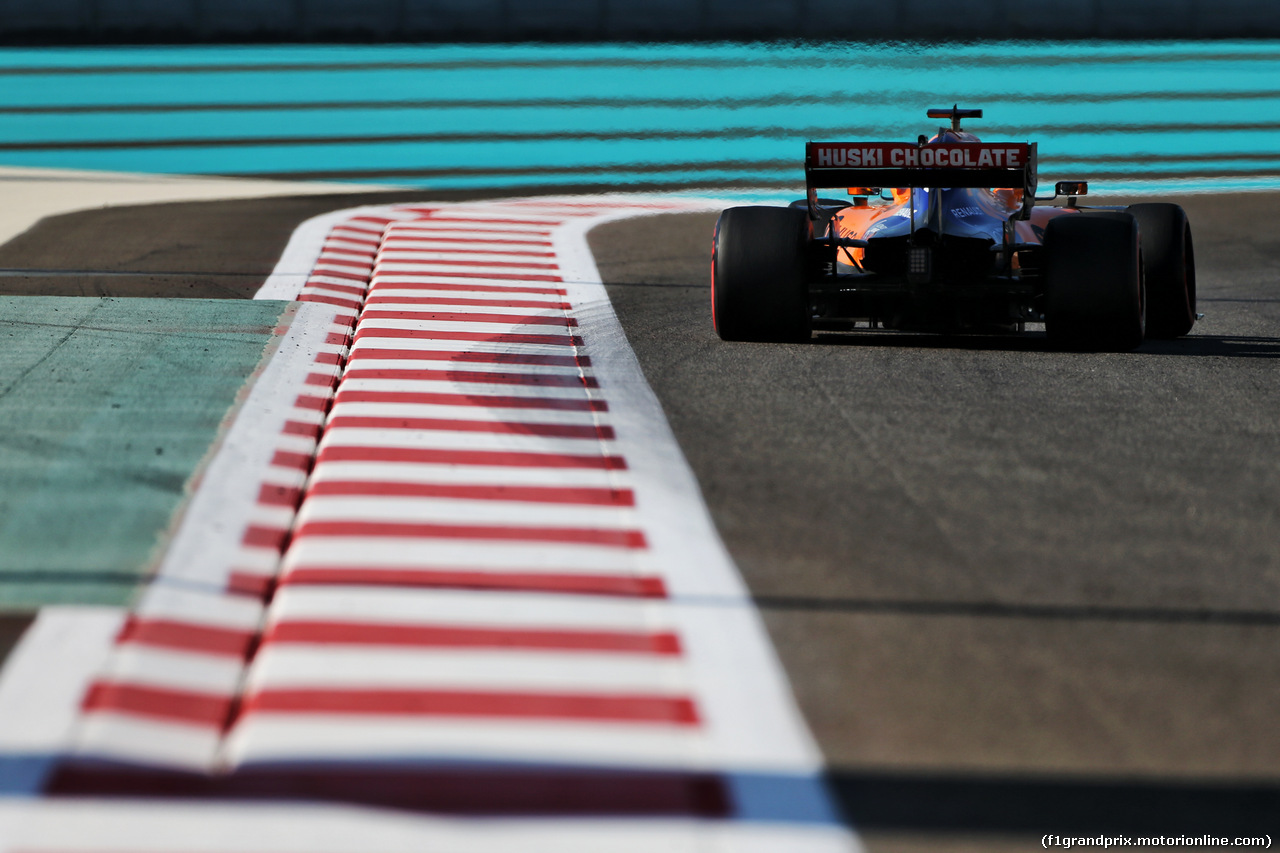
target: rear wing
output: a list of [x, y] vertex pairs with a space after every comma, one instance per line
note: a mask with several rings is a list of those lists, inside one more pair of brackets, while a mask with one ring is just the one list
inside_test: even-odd
[[806, 147], [805, 171], [811, 214], [815, 214], [817, 189], [839, 187], [900, 187], [921, 188], [956, 187], [1010, 188], [1023, 190], [1025, 210], [1033, 203], [1037, 180], [1037, 148], [1035, 143], [936, 142], [920, 144], [873, 142], [809, 142]]

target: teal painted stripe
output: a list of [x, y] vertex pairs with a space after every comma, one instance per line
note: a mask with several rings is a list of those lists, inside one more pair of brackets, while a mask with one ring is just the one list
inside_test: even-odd
[[750, 164], [789, 163], [800, 182], [801, 141], [816, 137], [911, 139], [937, 125], [923, 117], [924, 108], [958, 102], [988, 111], [970, 127], [984, 137], [1038, 140], [1047, 180], [1064, 168], [1108, 181], [1192, 176], [1199, 180], [1274, 180], [1280, 187], [1272, 140], [1280, 126], [1280, 44], [1267, 42], [1125, 43], [979, 43], [967, 45], [758, 44], [329, 46], [110, 48], [0, 51], [0, 129], [0, 164], [153, 172], [316, 177], [447, 187], [524, 186], [572, 171], [573, 183], [617, 183], [737, 183], [757, 175], [775, 184], [786, 165], [761, 169]]
[[[220, 173], [327, 179], [423, 174], [443, 177], [456, 172], [459, 176], [493, 174], [495, 184], [517, 174], [570, 169], [593, 174], [606, 174], [618, 170], [658, 172], [688, 163], [717, 164], [727, 179], [749, 165], [771, 160], [803, 183], [802, 159], [803, 137], [791, 139], [741, 137], [708, 147], [703, 140], [574, 140], [572, 144], [480, 143], [445, 143], [432, 145], [432, 158], [420, 156], [421, 145], [413, 143], [360, 143], [308, 146], [268, 146], [252, 149], [252, 158], [242, 151], [227, 148], [95, 151], [75, 159], [82, 168], [173, 173], [209, 171]], [[1073, 159], [1069, 142], [1043, 148], [1044, 171], [1058, 170], [1074, 160], [1087, 170], [1138, 176], [1164, 173], [1193, 163], [1197, 172], [1208, 173], [1226, 168], [1247, 168], [1257, 171], [1273, 168], [1276, 158], [1265, 150], [1267, 134], [1258, 134], [1258, 143], [1241, 152], [1216, 152], [1206, 161], [1193, 144], [1173, 145], [1158, 158], [1142, 146], [1118, 145], [1110, 153]], [[9, 165], [44, 166], [45, 155], [40, 152], [4, 152]]]
[[[393, 134], [420, 134], [423, 138], [495, 134], [546, 134], [554, 142], [583, 134], [696, 135], [711, 139], [732, 138], [754, 130], [770, 136], [806, 138], [811, 135], [905, 136], [930, 124], [918, 110], [893, 110], [850, 104], [848, 113], [826, 116], [841, 104], [799, 102], [754, 106], [692, 101], [672, 106], [660, 104], [625, 105], [620, 103], [577, 108], [533, 102], [508, 107], [432, 107], [292, 109], [260, 112], [228, 109], [188, 113], [122, 111], [118, 113], [4, 114], [0, 146], [47, 148], [77, 144], [183, 142], [199, 147], [210, 143], [247, 144], [282, 136], [319, 141], [337, 135], [379, 136]], [[1220, 141], [1230, 141], [1249, 127], [1280, 127], [1280, 91], [1263, 98], [1224, 98], [1187, 110], [1164, 104], [1164, 114], [1138, 98], [1088, 105], [1089, 123], [1076, 136], [1118, 135], [1137, 143], [1164, 143], [1181, 138], [1187, 125], [1220, 135]], [[1055, 139], [1074, 132], [1075, 123], [1063, 120], [1065, 111], [1083, 109], [1079, 105], [1043, 104], [1022, 105], [990, 97], [971, 102], [983, 103], [987, 118], [971, 122], [975, 131], [1021, 137], [1047, 135]], [[938, 99], [918, 93], [911, 96], [919, 103], [930, 103]], [[869, 120], [884, 114], [889, 127]]]
[[565, 61], [610, 62], [689, 61], [730, 63], [765, 60], [779, 64], [859, 61], [865, 64], [911, 64], [923, 55], [959, 62], [1013, 62], [1031, 59], [1066, 65], [1103, 61], [1122, 62], [1158, 58], [1165, 61], [1200, 62], [1224, 55], [1263, 58], [1280, 57], [1280, 47], [1271, 41], [1180, 41], [1157, 40], [1142, 42], [982, 42], [947, 44], [833, 42], [819, 43], [578, 44], [549, 46], [528, 43], [475, 45], [349, 45], [175, 46], [71, 48], [6, 48], [0, 56], [0, 69], [53, 68], [110, 68], [135, 65], [155, 66], [341, 64], [448, 62], [457, 64]]
[[1104, 97], [1115, 92], [1141, 93], [1148, 90], [1199, 93], [1275, 90], [1279, 57], [1222, 59], [1200, 63], [1143, 61], [1121, 64], [1063, 66], [1049, 62], [997, 63], [990, 65], [950, 65], [931, 57], [919, 57], [917, 66], [862, 65], [857, 62], [778, 65], [757, 63], [708, 67], [668, 65], [655, 58], [651, 65], [621, 68], [551, 65], [528, 68], [379, 69], [186, 72], [147, 71], [119, 74], [25, 75], [0, 89], [0, 106], [52, 104], [63, 107], [104, 104], [205, 103], [324, 102], [335, 100], [409, 100], [430, 97], [459, 100], [485, 98], [517, 103], [526, 99], [604, 97], [618, 103], [668, 94], [711, 101], [776, 92], [792, 95], [798, 102], [836, 92], [883, 92], [883, 105], [891, 109], [899, 92], [931, 93], [937, 99], [952, 93], [969, 97], [1016, 88], [1049, 96]]
[[245, 300], [175, 300], [43, 297], [0, 297], [0, 336], [6, 356], [0, 360], [0, 596], [0, 609], [67, 603], [125, 604], [148, 572], [196, 470], [209, 451], [237, 397], [261, 359], [286, 304]]

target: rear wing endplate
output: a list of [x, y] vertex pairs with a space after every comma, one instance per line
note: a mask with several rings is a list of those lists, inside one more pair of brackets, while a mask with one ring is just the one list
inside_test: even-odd
[[955, 187], [1010, 188], [1024, 190], [1024, 206], [1028, 209], [1033, 202], [1037, 183], [1037, 149], [1035, 143], [934, 142], [921, 144], [873, 142], [809, 142], [806, 147], [805, 171], [811, 214], [816, 216], [816, 189], [839, 187], [896, 187], [919, 188]]

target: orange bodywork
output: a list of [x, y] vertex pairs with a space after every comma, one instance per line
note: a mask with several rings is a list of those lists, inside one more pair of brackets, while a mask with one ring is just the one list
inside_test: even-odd
[[[884, 199], [882, 203], [858, 203], [838, 210], [833, 217], [834, 233], [839, 237], [861, 239], [871, 226], [880, 220], [901, 215], [910, 205], [911, 191], [907, 188], [891, 188], [892, 200]], [[1014, 219], [1015, 241], [1022, 244], [1041, 244], [1044, 229], [1050, 220], [1061, 215], [1079, 212], [1073, 207], [1032, 207], [1029, 219]], [[991, 212], [1011, 218], [1023, 205], [1024, 193], [1021, 189], [1001, 189], [975, 190], [991, 207]], [[840, 253], [857, 265], [865, 258], [865, 249], [845, 248]]]

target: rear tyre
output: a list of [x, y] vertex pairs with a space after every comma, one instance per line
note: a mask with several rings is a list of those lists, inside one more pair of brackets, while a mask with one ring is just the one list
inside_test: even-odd
[[1127, 210], [1138, 221], [1144, 266], [1147, 303], [1147, 337], [1161, 339], [1172, 339], [1188, 334], [1195, 322], [1196, 296], [1195, 266], [1191, 232], [1184, 210], [1176, 204], [1162, 203], [1130, 205]]
[[809, 339], [811, 319], [805, 269], [805, 252], [811, 236], [811, 226], [806, 211], [788, 208], [738, 207], [725, 210], [717, 222], [713, 244], [711, 285], [713, 324], [721, 339], [739, 341], [800, 341]]
[[1127, 213], [1064, 214], [1049, 221], [1044, 237], [1045, 313], [1046, 331], [1051, 343], [1060, 348], [1113, 351], [1130, 351], [1142, 344], [1145, 328], [1145, 302], [1143, 290], [1142, 260], [1137, 221]]

